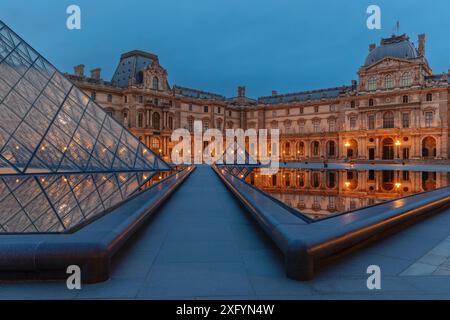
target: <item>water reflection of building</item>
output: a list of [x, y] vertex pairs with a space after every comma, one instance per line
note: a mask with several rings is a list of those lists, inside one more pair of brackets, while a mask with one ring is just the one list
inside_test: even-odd
[[388, 171], [327, 170], [290, 169], [280, 169], [276, 175], [261, 175], [257, 169], [247, 177], [247, 182], [252, 184], [302, 212], [317, 217], [339, 212], [343, 212], [389, 200], [449, 185], [450, 174], [445, 172]]
[[449, 73], [433, 74], [425, 55], [425, 35], [419, 35], [417, 49], [405, 34], [381, 40], [380, 46], [370, 45], [366, 59], [358, 71], [358, 79], [346, 86], [280, 95], [275, 91], [269, 96], [252, 99], [246, 97], [244, 87], [239, 87], [237, 97], [229, 98], [220, 95], [169, 84], [167, 71], [161, 66], [158, 56], [140, 51], [134, 51], [123, 54], [111, 81], [102, 80], [99, 69], [92, 70], [90, 77], [84, 75], [84, 65], [76, 66], [75, 75], [66, 75], [156, 152], [168, 158], [174, 145], [170, 140], [171, 132], [177, 128], [186, 128], [192, 132], [194, 120], [202, 120], [204, 129], [215, 128], [223, 131], [229, 128], [279, 129], [281, 133], [281, 149], [279, 153], [284, 161], [312, 161], [344, 159], [384, 161], [397, 159], [421, 161], [437, 161], [449, 158], [448, 139]]

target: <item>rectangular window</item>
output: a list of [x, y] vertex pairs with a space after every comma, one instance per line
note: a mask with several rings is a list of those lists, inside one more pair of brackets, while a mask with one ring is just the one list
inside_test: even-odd
[[433, 112], [425, 112], [425, 126], [428, 127], [432, 127], [433, 121]]
[[91, 99], [95, 101], [96, 99], [96, 92], [94, 91], [92, 92], [91, 93]]
[[192, 111], [193, 107], [192, 108], [192, 104], [189, 104], [188, 109], [190, 111]]
[[193, 118], [189, 118], [188, 121], [188, 130], [191, 132], [193, 132], [194, 123], [194, 119]]
[[207, 113], [208, 111], [208, 106], [204, 106], [204, 112]]
[[356, 124], [357, 120], [356, 117], [351, 117], [350, 120], [350, 128], [351, 130], [355, 130], [356, 128]]
[[410, 124], [410, 120], [409, 113], [403, 113], [402, 116], [402, 124], [403, 128], [409, 128]]
[[330, 120], [329, 123], [329, 132], [335, 132], [336, 130], [336, 125], [335, 120]]
[[299, 113], [302, 114], [304, 113], [304, 110], [302, 106], [299, 110]]
[[221, 107], [218, 107], [218, 112], [220, 115], [221, 111]]
[[319, 112], [319, 107], [317, 106], [314, 107], [314, 112], [317, 113]]
[[373, 170], [369, 170], [368, 179], [370, 181], [374, 181], [375, 179], [375, 171]]
[[111, 94], [108, 94], [107, 99], [108, 102], [111, 103], [113, 98]]
[[124, 96], [124, 103], [128, 103], [128, 97], [126, 96]]
[[319, 133], [320, 131], [320, 122], [314, 122], [313, 125], [314, 133]]
[[139, 103], [143, 103], [143, 96], [139, 96]]
[[368, 129], [370, 130], [374, 130], [375, 128], [375, 115], [369, 115], [368, 118]]

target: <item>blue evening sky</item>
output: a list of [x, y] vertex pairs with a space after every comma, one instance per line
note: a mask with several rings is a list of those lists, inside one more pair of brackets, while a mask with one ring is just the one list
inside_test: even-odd
[[[0, 19], [4, 21], [62, 71], [73, 73], [73, 65], [85, 63], [87, 72], [94, 67], [101, 67], [104, 78], [110, 80], [122, 53], [136, 48], [159, 55], [162, 66], [168, 70], [170, 83], [232, 96], [236, 96], [236, 87], [244, 84], [247, 88], [247, 96], [254, 97], [268, 95], [274, 90], [284, 93], [338, 86], [349, 83], [357, 77], [356, 72], [363, 63], [368, 50], [368, 45], [392, 34], [396, 21], [400, 19], [401, 33], [406, 32], [416, 44], [417, 34], [423, 32], [427, 34], [426, 55], [435, 73], [442, 73], [450, 68], [449, 14], [450, 4], [449, 0], [371, 0], [187, 0], [0, 0]], [[66, 7], [71, 4], [80, 5], [82, 12], [82, 30], [69, 31], [66, 27]], [[366, 26], [366, 10], [369, 4], [378, 4], [382, 11], [382, 30], [368, 30]]]

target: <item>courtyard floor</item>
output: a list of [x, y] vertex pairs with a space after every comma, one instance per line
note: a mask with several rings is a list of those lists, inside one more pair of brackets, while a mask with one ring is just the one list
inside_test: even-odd
[[[209, 166], [199, 166], [174, 195], [114, 259], [111, 279], [100, 284], [83, 285], [81, 290], [68, 290], [63, 282], [42, 282], [0, 283], [0, 299], [406, 299], [450, 299], [450, 209], [432, 217], [397, 234], [342, 259], [319, 273], [313, 281], [301, 282], [288, 279], [285, 275], [283, 257], [269, 239], [228, 191]], [[366, 284], [367, 277], [366, 268], [374, 264], [380, 266], [382, 274], [381, 290], [368, 291]]]

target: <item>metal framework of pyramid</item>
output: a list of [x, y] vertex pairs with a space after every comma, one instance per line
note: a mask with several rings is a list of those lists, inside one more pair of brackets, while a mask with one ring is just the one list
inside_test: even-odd
[[84, 220], [104, 211], [135, 193], [157, 171], [171, 170], [169, 166], [65, 77], [0, 20], [0, 232], [45, 232], [66, 230]]

